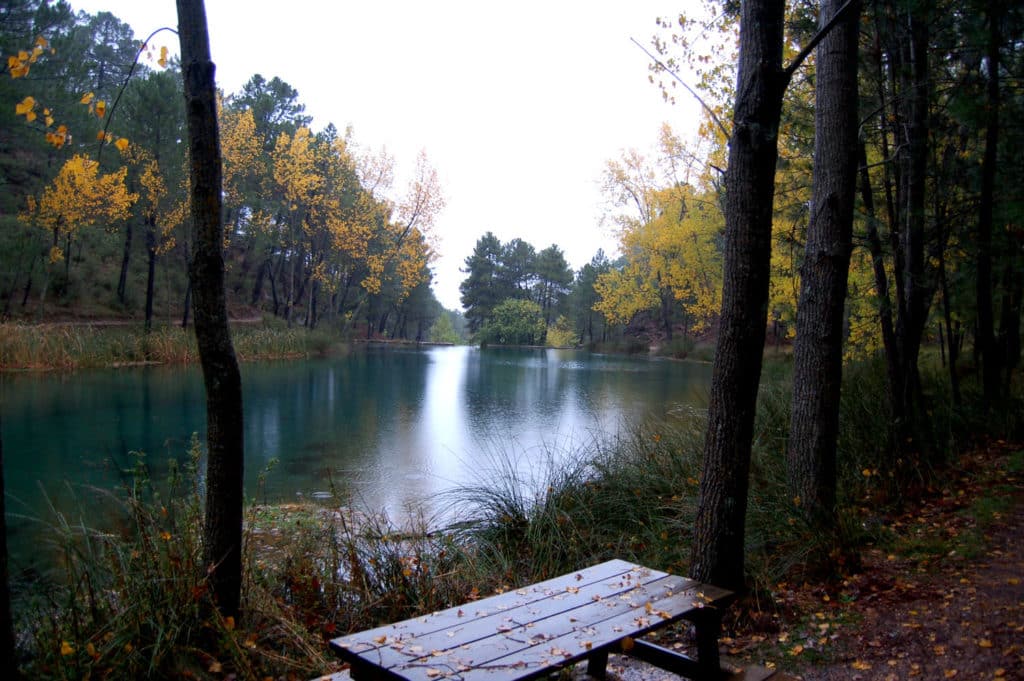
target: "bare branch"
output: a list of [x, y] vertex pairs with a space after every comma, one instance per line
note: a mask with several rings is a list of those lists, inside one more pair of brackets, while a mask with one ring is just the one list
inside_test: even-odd
[[630, 40], [641, 49], [650, 59], [682, 85], [700, 104], [727, 139], [730, 137], [730, 133], [709, 105], [678, 75], [634, 38]]

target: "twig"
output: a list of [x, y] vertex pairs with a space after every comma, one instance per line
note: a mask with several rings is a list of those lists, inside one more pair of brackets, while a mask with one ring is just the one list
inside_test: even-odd
[[634, 38], [630, 40], [636, 45], [653, 61], [662, 69], [670, 75], [686, 89], [700, 104], [723, 134], [726, 139], [730, 138], [730, 133], [709, 105], [677, 74]]

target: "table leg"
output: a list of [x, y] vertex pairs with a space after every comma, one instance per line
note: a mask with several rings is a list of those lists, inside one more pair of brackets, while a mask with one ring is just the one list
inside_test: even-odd
[[606, 677], [607, 664], [609, 653], [607, 649], [602, 649], [591, 654], [588, 658], [587, 674], [591, 677], [603, 681]]
[[688, 618], [695, 624], [697, 643], [697, 661], [702, 677], [708, 679], [716, 678], [721, 672], [719, 653], [719, 640], [721, 629], [721, 615], [718, 609], [713, 607], [706, 607], [695, 612]]

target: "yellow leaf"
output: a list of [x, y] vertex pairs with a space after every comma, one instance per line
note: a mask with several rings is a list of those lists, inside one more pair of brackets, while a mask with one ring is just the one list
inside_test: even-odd
[[35, 108], [36, 103], [33, 97], [27, 96], [22, 101], [17, 104], [15, 109], [16, 115], [27, 115]]
[[793, 656], [798, 656], [803, 652], [804, 648], [802, 645], [799, 644], [790, 649], [789, 654]]
[[105, 140], [105, 133], [101, 130], [97, 132], [96, 138], [99, 142]]
[[948, 679], [954, 678], [958, 674], [958, 670], [954, 669], [949, 669], [944, 671], [944, 677]]
[[42, 48], [46, 48], [49, 44], [48, 40], [40, 34], [35, 41], [35, 45]]
[[160, 537], [165, 541], [169, 541], [172, 537], [172, 535], [167, 531], [163, 531], [160, 533]]
[[34, 121], [37, 117], [36, 113], [34, 111], [30, 111], [26, 113], [26, 119], [29, 123], [30, 122]]
[[66, 641], [62, 641], [61, 647], [60, 651], [62, 656], [66, 656], [70, 655], [74, 653], [75, 649], [70, 643]]
[[49, 127], [53, 125], [54, 121], [54, 120], [51, 116], [47, 115], [45, 118], [45, 123], [46, 127]]
[[114, 144], [117, 149], [122, 153], [126, 152], [129, 146], [129, 141], [125, 138], [119, 138]]
[[104, 100], [97, 100], [95, 107], [95, 113], [98, 118], [102, 118], [105, 114], [106, 104]]
[[93, 102], [94, 97], [94, 93], [90, 92], [81, 97], [80, 103], [84, 105], [88, 105]]
[[160, 48], [160, 56], [158, 60], [158, 63], [161, 68], [166, 68], [168, 61], [168, 49], [165, 45]]
[[984, 648], [992, 648], [993, 644], [991, 640], [985, 639], [981, 639], [978, 643], [979, 647]]
[[862, 475], [865, 477], [871, 477], [871, 470], [867, 468], [866, 468], [862, 470]]
[[851, 665], [852, 668], [859, 671], [866, 671], [872, 668], [871, 664], [860, 660], [855, 660]]
[[210, 665], [208, 669], [209, 673], [218, 673], [222, 672], [222, 664], [215, 660]]

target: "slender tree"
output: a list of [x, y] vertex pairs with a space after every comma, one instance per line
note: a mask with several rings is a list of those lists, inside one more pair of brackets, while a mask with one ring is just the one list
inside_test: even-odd
[[16, 664], [12, 611], [9, 586], [9, 578], [6, 521], [5, 510], [5, 492], [3, 470], [3, 458], [2, 435], [0, 435], [0, 674], [4, 678], [13, 680], [22, 678]]
[[[811, 214], [802, 268], [795, 343], [791, 423], [787, 462], [788, 483], [795, 502], [817, 528], [831, 532], [835, 525], [836, 475], [836, 443], [838, 435], [842, 365], [844, 313], [851, 248], [858, 153], [857, 78], [859, 5], [848, 12], [839, 24], [817, 47], [816, 74], [815, 141]], [[824, 24], [841, 9], [843, 0], [822, 0], [820, 16]]]
[[204, 564], [218, 609], [225, 615], [236, 615], [240, 609], [244, 453], [242, 397], [240, 373], [228, 326], [224, 280], [225, 270], [223, 257], [222, 170], [217, 121], [215, 78], [215, 67], [211, 60], [204, 0], [177, 0], [177, 5], [190, 154], [191, 210], [195, 239], [191, 268], [195, 329], [207, 396], [207, 443], [208, 451], [204, 529]]
[[739, 61], [733, 123], [726, 183], [724, 278], [720, 331], [713, 368], [703, 466], [690, 573], [696, 579], [739, 591], [744, 585], [744, 539], [752, 433], [766, 331], [771, 242], [772, 214], [778, 134], [782, 100], [786, 80], [782, 67], [784, 8], [783, 0], [744, 0], [741, 5]]

